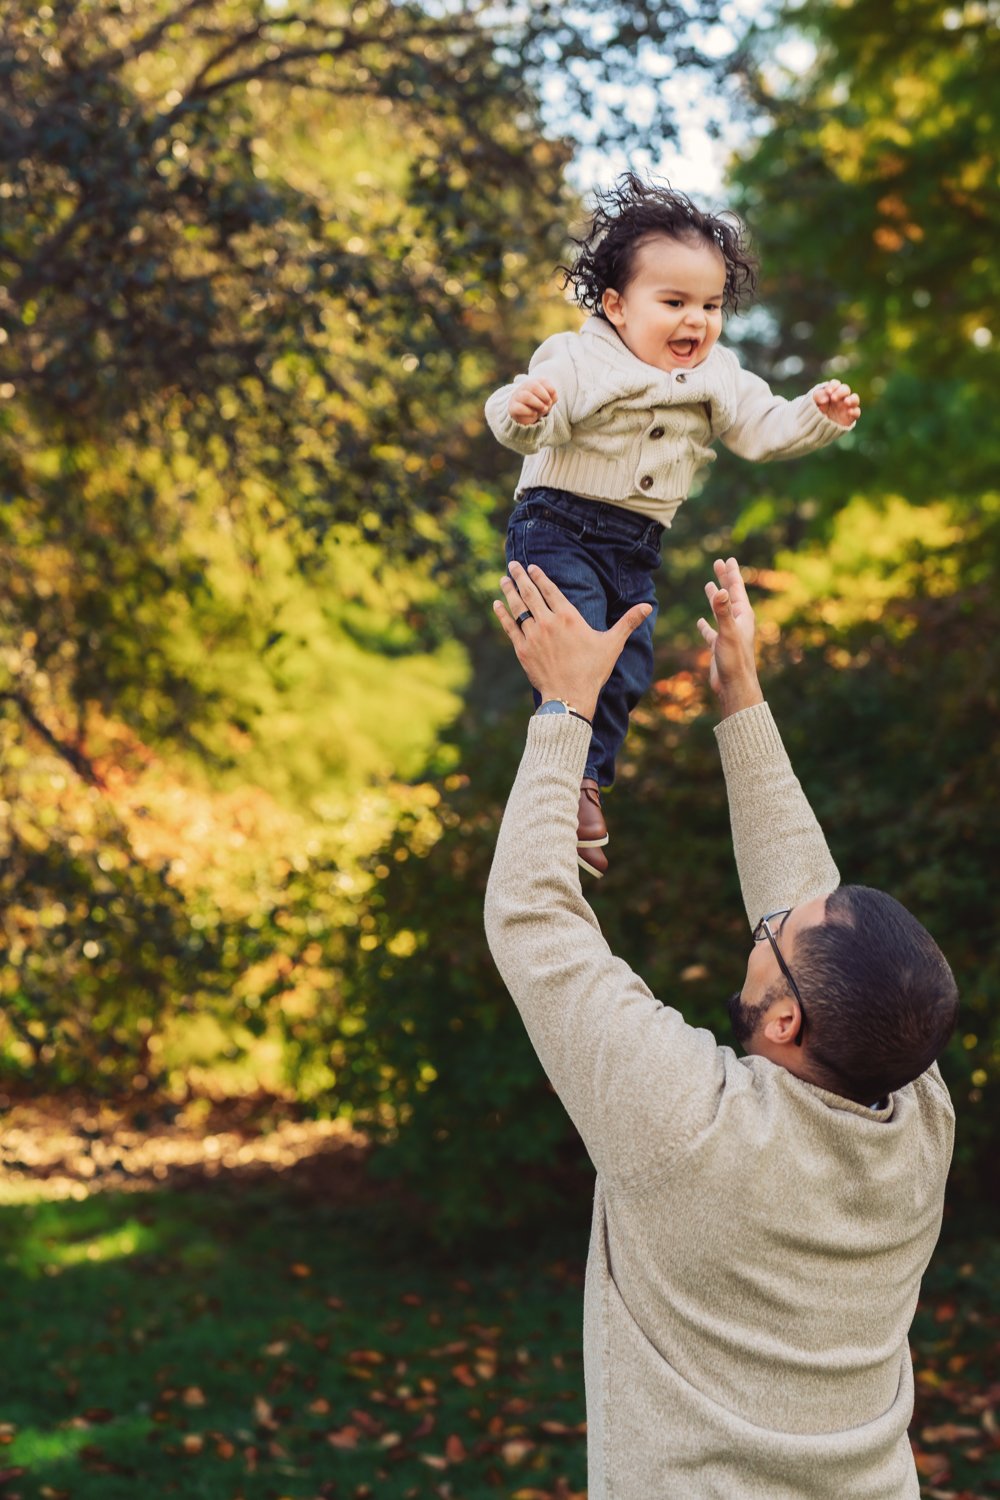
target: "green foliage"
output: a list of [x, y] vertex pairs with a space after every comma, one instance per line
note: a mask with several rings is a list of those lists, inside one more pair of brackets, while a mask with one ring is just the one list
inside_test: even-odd
[[[570, 147], [542, 128], [540, 72], [572, 60], [565, 106], [606, 78], [662, 78], [664, 41], [679, 59], [699, 9], [619, 0], [564, 14], [507, 4], [433, 11], [386, 0], [285, 11], [262, 0], [59, 0], [41, 7], [14, 0], [0, 19], [0, 158], [4, 163], [0, 241], [0, 725], [5, 751], [1, 824], [5, 1017], [0, 1022], [0, 1063], [40, 1085], [79, 1080], [145, 1088], [191, 1069], [213, 1046], [244, 1084], [256, 1068], [278, 1085], [286, 1066], [310, 1098], [350, 1068], [356, 1030], [342, 1030], [338, 970], [372, 877], [355, 866], [423, 796], [398, 780], [448, 768], [436, 742], [465, 682], [464, 619], [484, 561], [494, 556], [495, 448], [480, 419], [483, 395], [522, 361], [539, 321], [564, 315], [539, 289], [562, 252], [571, 198], [561, 176]], [[626, 141], [637, 129], [623, 100], [606, 110], [603, 134]], [[656, 84], [650, 96], [654, 119], [666, 122], [670, 96]]]
[[[764, 255], [768, 304], [779, 332], [771, 360], [779, 370], [797, 356], [815, 371], [817, 355], [861, 389], [867, 408], [843, 463], [802, 471], [788, 499], [740, 545], [750, 562], [774, 556], [784, 576], [770, 616], [784, 631], [783, 655], [805, 653], [774, 690], [789, 706], [785, 723], [832, 826], [842, 871], [892, 891], [925, 921], [954, 965], [964, 1011], [946, 1063], [958, 1110], [957, 1178], [968, 1193], [977, 1191], [1000, 1116], [1000, 966], [995, 939], [992, 864], [1000, 829], [997, 789], [1000, 519], [995, 477], [1000, 451], [992, 415], [998, 351], [993, 325], [1000, 284], [993, 247], [1000, 221], [996, 195], [998, 37], [985, 9], [896, 0], [891, 6], [806, 4], [790, 17], [816, 50], [813, 64], [799, 78], [781, 77], [764, 61], [756, 81], [770, 127], [738, 172], [742, 206], [755, 222]], [[775, 38], [762, 38], [758, 54], [766, 58]]]

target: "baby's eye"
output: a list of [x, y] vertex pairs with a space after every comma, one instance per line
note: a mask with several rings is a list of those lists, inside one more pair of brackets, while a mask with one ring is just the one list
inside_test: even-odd
[[679, 307], [683, 305], [682, 301], [679, 299], [664, 299], [664, 304], [673, 307]]
[[719, 310], [721, 304], [717, 302], [712, 302], [705, 305], [705, 311], [714, 311]]

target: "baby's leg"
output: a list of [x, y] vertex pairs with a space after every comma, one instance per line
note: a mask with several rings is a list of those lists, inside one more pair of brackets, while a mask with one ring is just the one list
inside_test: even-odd
[[[595, 775], [601, 787], [606, 789], [613, 784], [617, 758], [627, 736], [630, 713], [650, 687], [653, 679], [653, 657], [652, 640], [658, 609], [655, 593], [650, 587], [649, 593], [631, 600], [632, 604], [648, 600], [653, 606], [652, 613], [629, 637], [610, 677], [601, 692], [594, 720], [594, 739], [598, 741], [600, 748]], [[629, 606], [625, 605], [612, 613], [608, 620], [609, 627], [622, 617]]]
[[596, 778], [603, 789], [613, 784], [617, 759], [627, 735], [631, 711], [650, 688], [653, 678], [653, 634], [659, 608], [652, 575], [660, 566], [659, 538], [661, 527], [628, 513], [612, 519], [609, 530], [615, 533], [613, 550], [615, 581], [609, 601], [605, 628], [612, 626], [635, 604], [649, 602], [653, 611], [630, 636], [600, 696], [594, 720], [594, 737], [601, 748], [596, 758]]
[[[532, 563], [540, 567], [595, 629], [606, 630], [609, 624], [609, 596], [616, 588], [615, 569], [591, 534], [590, 515], [596, 504], [562, 491], [539, 488], [528, 491], [511, 516], [506, 541], [506, 562], [516, 561], [526, 568]], [[596, 730], [597, 718], [584, 776], [600, 782], [599, 767], [607, 762], [607, 753]], [[534, 692], [536, 706], [541, 698]]]

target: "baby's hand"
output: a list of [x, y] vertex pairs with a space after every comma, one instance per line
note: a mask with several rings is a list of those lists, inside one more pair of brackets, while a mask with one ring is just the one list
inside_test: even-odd
[[546, 381], [537, 379], [525, 381], [513, 391], [508, 404], [508, 411], [511, 418], [520, 425], [534, 425], [541, 418], [547, 415], [558, 398], [557, 391]]
[[849, 427], [859, 419], [861, 410], [860, 398], [848, 385], [836, 380], [831, 380], [813, 390], [812, 395], [816, 404], [828, 418], [842, 426]]

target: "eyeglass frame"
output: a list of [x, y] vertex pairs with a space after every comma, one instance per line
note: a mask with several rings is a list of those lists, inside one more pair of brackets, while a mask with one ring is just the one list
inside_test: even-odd
[[800, 1021], [798, 1030], [794, 1040], [795, 1045], [801, 1047], [803, 1043], [803, 1033], [806, 1022], [806, 1013], [798, 987], [782, 955], [775, 934], [771, 931], [770, 922], [777, 917], [786, 917], [794, 908], [787, 908], [776, 910], [762, 916], [752, 933], [754, 944], [766, 939], [770, 945], [780, 969], [790, 988], [799, 1006], [800, 1012]]

